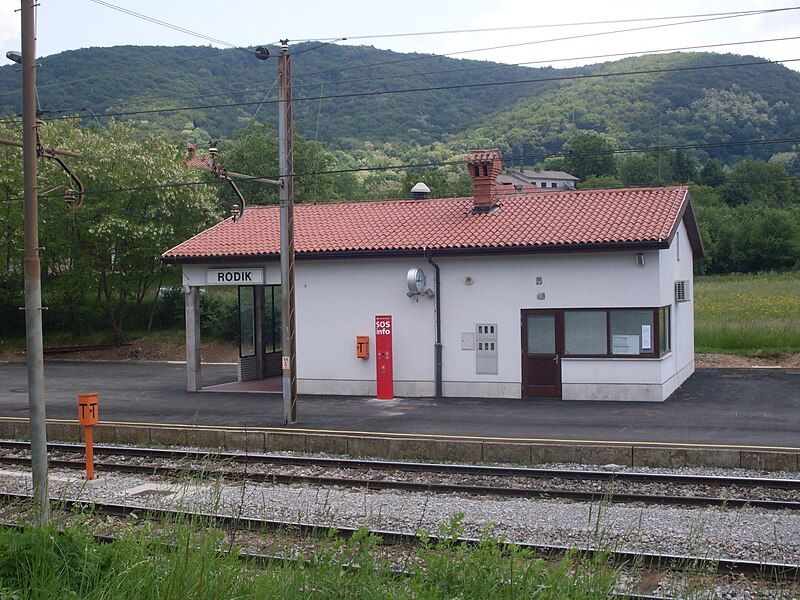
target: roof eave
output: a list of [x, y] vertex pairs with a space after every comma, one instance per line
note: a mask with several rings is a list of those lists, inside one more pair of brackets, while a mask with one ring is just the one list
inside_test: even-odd
[[668, 247], [677, 233], [681, 221], [685, 224], [686, 230], [692, 249], [693, 258], [698, 260], [704, 258], [705, 254], [702, 238], [699, 228], [691, 203], [689, 188], [687, 187], [683, 201], [677, 216], [667, 239]]
[[[669, 248], [669, 240], [650, 240], [649, 241], [607, 242], [568, 244], [552, 244], [537, 246], [460, 247], [426, 249], [437, 256], [493, 255], [556, 253], [600, 252], [659, 250]], [[296, 253], [296, 259], [301, 260], [341, 259], [360, 258], [383, 258], [421, 255], [426, 250], [422, 248], [404, 249], [328, 251]], [[259, 261], [279, 260], [279, 254], [267, 254], [200, 256], [162, 256], [162, 261], [167, 264], [244, 263]]]

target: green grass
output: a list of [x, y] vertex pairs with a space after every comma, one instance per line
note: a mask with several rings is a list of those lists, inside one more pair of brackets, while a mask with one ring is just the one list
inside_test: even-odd
[[760, 351], [764, 354], [791, 353], [800, 353], [800, 272], [750, 275], [725, 275], [697, 277], [695, 281], [695, 348], [698, 353], [710, 353], [751, 354]]
[[[487, 598], [606, 599], [617, 576], [602, 557], [588, 561], [570, 555], [557, 564], [545, 563], [518, 549], [507, 549], [491, 539], [472, 549], [446, 541], [421, 547], [407, 568], [412, 573], [405, 578], [392, 573], [388, 564], [374, 558], [375, 539], [365, 532], [348, 541], [332, 538], [320, 541], [318, 553], [307, 563], [274, 562], [262, 565], [239, 560], [236, 555], [218, 551], [229, 546], [222, 532], [194, 528], [184, 524], [173, 528], [169, 549], [161, 536], [141, 527], [122, 535], [118, 541], [108, 544], [97, 543], [81, 526], [74, 526], [61, 533], [52, 528], [31, 527], [21, 532], [13, 529], [0, 529], [0, 599], [79, 599], [106, 600], [117, 599], [156, 600], [187, 599], [228, 600], [253, 598], [388, 599], [483, 599]], [[347, 564], [358, 564], [358, 569], [347, 568]]]

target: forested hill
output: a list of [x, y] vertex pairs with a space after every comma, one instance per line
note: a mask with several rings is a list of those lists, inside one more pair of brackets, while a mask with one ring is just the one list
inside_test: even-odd
[[[418, 54], [403, 54], [361, 46], [308, 44], [294, 46], [295, 114], [301, 133], [347, 150], [369, 144], [387, 147], [444, 143], [450, 151], [487, 143], [501, 146], [506, 154], [527, 155], [560, 150], [576, 129], [593, 130], [611, 135], [620, 146], [715, 142], [744, 139], [800, 136], [800, 74], [777, 64], [731, 66], [760, 60], [755, 57], [704, 53], [678, 53], [637, 57], [572, 69], [532, 68]], [[132, 117], [144, 128], [171, 130], [177, 139], [207, 140], [209, 136], [230, 136], [247, 123], [276, 78], [276, 60], [260, 61], [243, 51], [196, 47], [125, 47], [77, 49], [40, 59], [39, 83], [42, 108], [49, 119], [62, 115], [58, 109], [81, 110], [87, 124], [106, 114], [168, 107], [252, 103], [245, 106], [210, 108], [163, 114], [146, 112]], [[12, 65], [0, 68], [0, 101], [11, 110], [19, 111], [19, 74]], [[710, 153], [729, 162], [745, 156], [770, 157], [772, 147], [725, 147]], [[427, 87], [448, 88], [396, 94], [370, 95], [331, 99], [324, 96]], [[276, 105], [267, 103], [259, 111], [258, 120], [275, 120]], [[518, 80], [516, 84], [451, 87], [466, 84], [491, 84]], [[635, 73], [608, 77], [608, 73]]]

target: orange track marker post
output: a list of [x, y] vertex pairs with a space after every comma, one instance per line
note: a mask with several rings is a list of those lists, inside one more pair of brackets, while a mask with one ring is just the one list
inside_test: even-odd
[[93, 392], [78, 395], [78, 420], [83, 429], [85, 444], [86, 472], [86, 479], [91, 480], [95, 479], [94, 472], [93, 445], [93, 426], [99, 422], [98, 393]]

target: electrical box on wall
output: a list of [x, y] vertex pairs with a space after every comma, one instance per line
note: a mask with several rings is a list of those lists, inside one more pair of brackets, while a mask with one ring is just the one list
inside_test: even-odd
[[475, 332], [461, 332], [461, 350], [475, 350]]
[[356, 336], [356, 354], [357, 358], [362, 359], [369, 359], [369, 336]]
[[498, 374], [498, 331], [497, 324], [476, 324], [476, 331], [475, 339], [476, 347], [476, 374]]

